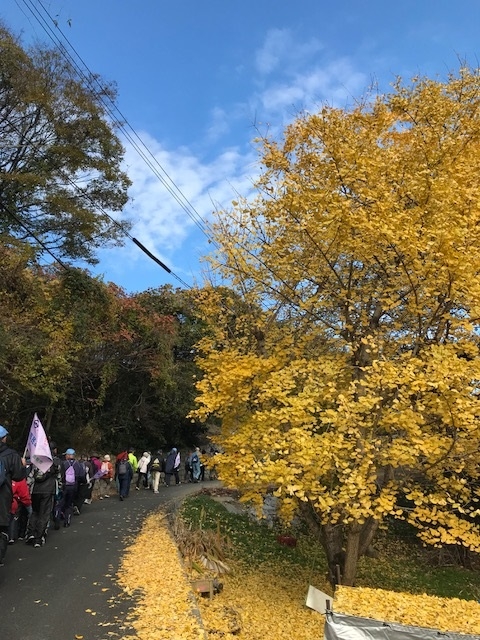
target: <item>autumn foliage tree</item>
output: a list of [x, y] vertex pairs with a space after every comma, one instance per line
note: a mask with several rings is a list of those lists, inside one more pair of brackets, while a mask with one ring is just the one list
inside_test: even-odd
[[26, 49], [0, 22], [0, 202], [0, 232], [32, 242], [32, 234], [41, 239], [43, 248], [37, 245], [39, 253], [47, 246], [60, 259], [84, 259], [89, 262], [96, 262], [95, 252], [100, 246], [122, 242], [127, 223], [115, 223], [109, 214], [121, 211], [127, 200], [127, 191], [130, 181], [121, 166], [124, 151], [109, 114], [108, 106], [116, 97], [114, 88], [99, 80], [98, 76], [79, 77], [61, 51], [39, 45]]
[[8, 425], [18, 448], [24, 446], [34, 412], [38, 413], [48, 434], [62, 446], [70, 444], [85, 453], [97, 450], [114, 451], [121, 447], [135, 446], [142, 450], [174, 445], [190, 445], [195, 442], [202, 425], [193, 426], [186, 416], [193, 405], [195, 365], [192, 356], [192, 350], [201, 330], [196, 321], [194, 301], [185, 292], [166, 287], [130, 295], [112, 283], [106, 283], [82, 269], [42, 268], [35, 263], [35, 250], [22, 242], [0, 236], [0, 410], [2, 423]]
[[201, 344], [203, 377], [199, 384], [197, 417], [220, 417], [222, 426], [218, 441], [224, 453], [215, 459], [223, 481], [244, 491], [245, 498], [259, 501], [272, 487], [286, 519], [299, 512], [309, 522], [324, 547], [333, 572], [338, 564], [344, 585], [354, 582], [359, 557], [369, 548], [381, 523], [389, 516], [414, 524], [422, 541], [439, 546], [452, 543], [480, 552], [479, 504], [480, 386], [479, 330], [480, 310], [480, 71], [464, 68], [444, 81], [416, 77], [409, 84], [398, 80], [390, 93], [365, 100], [350, 109], [323, 107], [318, 113], [301, 115], [286, 129], [282, 142], [263, 139], [262, 171], [255, 200], [234, 202], [232, 210], [220, 212], [214, 233], [220, 250], [212, 258], [215, 267], [233, 284], [231, 300], [214, 288], [203, 292], [203, 309], [210, 331]]

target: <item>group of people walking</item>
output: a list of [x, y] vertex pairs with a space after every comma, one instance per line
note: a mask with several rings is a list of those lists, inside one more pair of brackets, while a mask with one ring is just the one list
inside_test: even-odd
[[[39, 549], [45, 544], [50, 528], [70, 527], [73, 516], [80, 514], [84, 504], [90, 504], [93, 499], [103, 500], [113, 497], [115, 488], [120, 502], [129, 496], [130, 488], [134, 485], [136, 490], [149, 489], [158, 495], [160, 484], [168, 487], [174, 482], [180, 485], [181, 454], [175, 446], [165, 456], [160, 449], [153, 453], [145, 451], [138, 461], [133, 448], [120, 452], [112, 462], [109, 454], [77, 457], [76, 450], [69, 448], [59, 456], [55, 442], [49, 443], [53, 461], [47, 471], [42, 471], [7, 445], [8, 430], [0, 425], [0, 566], [3, 565], [8, 546], [21, 539]], [[183, 482], [198, 482], [204, 479], [205, 469], [200, 448], [188, 452], [185, 461]], [[136, 472], [138, 478], [132, 483]]]

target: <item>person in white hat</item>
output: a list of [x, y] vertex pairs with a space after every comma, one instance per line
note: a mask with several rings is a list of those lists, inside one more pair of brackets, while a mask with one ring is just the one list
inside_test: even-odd
[[6, 443], [8, 432], [6, 428], [0, 425], [0, 566], [3, 566], [8, 545], [9, 537], [8, 530], [10, 518], [10, 510], [13, 498], [12, 481], [19, 481], [25, 478], [25, 460], [21, 458], [19, 454], [8, 446]]
[[68, 448], [65, 452], [65, 459], [61, 465], [61, 479], [63, 495], [62, 500], [64, 519], [64, 527], [70, 526], [72, 517], [74, 510], [74, 504], [78, 494], [78, 490], [80, 483], [86, 482], [86, 472], [85, 467], [76, 460], [76, 453], [74, 449]]
[[112, 464], [110, 460], [110, 455], [105, 454], [102, 461], [101, 466], [101, 470], [102, 474], [98, 480], [98, 489], [99, 499], [110, 498], [110, 488], [112, 481], [114, 473]]
[[146, 451], [142, 456], [138, 462], [138, 469], [137, 467], [138, 474], [136, 484], [136, 490], [140, 490], [140, 485], [141, 483], [146, 490], [148, 487], [148, 470], [151, 457], [150, 453]]

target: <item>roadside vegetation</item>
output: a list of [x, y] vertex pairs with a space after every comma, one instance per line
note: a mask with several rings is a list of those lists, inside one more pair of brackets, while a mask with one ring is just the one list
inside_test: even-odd
[[[287, 531], [258, 522], [246, 512], [228, 510], [221, 501], [229, 492], [221, 491], [187, 497], [178, 511], [170, 517], [170, 527], [165, 513], [155, 513], [148, 517], [139, 535], [126, 551], [118, 579], [128, 599], [134, 597], [135, 602], [125, 623], [125, 637], [134, 640], [258, 640], [268, 638], [301, 638], [305, 640], [318, 640], [323, 637], [324, 617], [304, 605], [309, 584], [333, 596], [327, 577], [328, 567], [324, 553], [311, 535], [300, 527]], [[335, 609], [390, 620], [394, 614], [406, 623], [411, 615], [417, 617], [409, 623], [442, 628], [467, 633], [477, 629], [480, 592], [480, 575], [477, 557], [472, 558], [474, 569], [466, 569], [453, 563], [453, 555], [423, 547], [411, 536], [393, 529], [384, 529], [376, 546], [378, 558], [362, 558], [357, 577], [357, 588], [342, 587], [333, 599]], [[205, 577], [214, 579], [214, 596], [206, 594], [192, 598], [192, 584]], [[288, 534], [297, 541], [295, 547], [278, 543], [278, 535]], [[389, 590], [379, 597], [377, 589]], [[382, 617], [384, 602], [388, 612]], [[431, 617], [436, 606], [440, 613]], [[393, 592], [400, 592], [398, 603]], [[437, 597], [458, 598], [447, 601]], [[201, 559], [209, 559], [209, 568]]]
[[[327, 563], [323, 549], [302, 527], [293, 532], [298, 544], [293, 548], [279, 544], [276, 537], [285, 531], [257, 522], [248, 515], [231, 513], [219, 502], [209, 495], [198, 495], [186, 499], [181, 514], [183, 519], [193, 528], [218, 531], [227, 537], [230, 543], [231, 555], [229, 560], [234, 562], [236, 567], [251, 568], [259, 570], [269, 565], [276, 565], [279, 575], [285, 574], [286, 583], [292, 573], [301, 573], [305, 580], [302, 596], [304, 600], [309, 583], [328, 593], [332, 592], [327, 579]], [[443, 597], [455, 597], [464, 599], [480, 600], [480, 563], [477, 553], [472, 556], [472, 569], [467, 569], [459, 565], [454, 550], [441, 550], [423, 546], [408, 529], [400, 532], [393, 527], [382, 529], [375, 545], [378, 555], [377, 559], [364, 557], [360, 560], [356, 586], [368, 587], [419, 594], [423, 593]]]

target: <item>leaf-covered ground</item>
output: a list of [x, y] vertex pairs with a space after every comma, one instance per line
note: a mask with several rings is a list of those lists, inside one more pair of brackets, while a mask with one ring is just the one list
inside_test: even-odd
[[308, 566], [285, 569], [278, 565], [275, 553], [269, 562], [265, 557], [260, 566], [234, 560], [232, 572], [227, 576], [222, 576], [223, 590], [211, 600], [198, 596], [198, 612], [192, 594], [190, 580], [197, 577], [194, 572], [188, 575], [163, 515], [156, 514], [147, 518], [141, 532], [131, 546], [127, 548], [119, 574], [119, 581], [127, 595], [134, 596], [137, 604], [127, 621], [134, 631], [128, 638], [142, 640], [196, 640], [200, 638], [232, 640], [256, 640], [268, 638], [287, 638], [298, 637], [299, 629], [304, 640], [317, 640], [323, 636], [323, 617], [305, 607], [306, 587], [313, 572]]
[[480, 634], [480, 604], [472, 600], [467, 601], [456, 598], [447, 599], [423, 594], [419, 595], [359, 587], [359, 588], [340, 587], [335, 593], [335, 610], [341, 612], [362, 617], [369, 617], [392, 622], [436, 629], [445, 633], [449, 632], [471, 634]]
[[[306, 535], [298, 534], [296, 549], [277, 544], [277, 532], [253, 522], [247, 516], [227, 512], [223, 506], [206, 495], [186, 498], [181, 513], [182, 522], [187, 525], [183, 532], [215, 532], [214, 539], [206, 537], [212, 547], [212, 556], [219, 557], [220, 540], [226, 540], [224, 561], [232, 570], [218, 577], [224, 588], [212, 598], [192, 595], [191, 580], [201, 577], [203, 567], [180, 556], [178, 549], [185, 542], [173, 537], [163, 514], [154, 514], [147, 519], [140, 534], [126, 552], [119, 575], [120, 583], [127, 594], [136, 596], [137, 605], [126, 622], [135, 630], [131, 638], [142, 640], [236, 640], [256, 640], [289, 638], [318, 639], [323, 637], [323, 617], [304, 606], [309, 583], [328, 593], [330, 589], [325, 579], [326, 566], [323, 554]], [[428, 593], [438, 596], [460, 595], [470, 601], [462, 605], [468, 619], [480, 617], [480, 606], [476, 602], [480, 587], [479, 571], [431, 566], [418, 547], [406, 545], [395, 538], [392, 547], [385, 537], [380, 546], [380, 558], [361, 562], [358, 579], [359, 586], [383, 588], [399, 592]], [[392, 594], [391, 599], [377, 598], [373, 592], [370, 600], [376, 604], [369, 615], [383, 619], [391, 618], [397, 594]], [[477, 632], [477, 626], [462, 627], [462, 616], [460, 612], [451, 631]], [[358, 602], [350, 607], [347, 597], [343, 595], [343, 610], [360, 614]], [[402, 620], [398, 622], [434, 626], [425, 620]], [[383, 612], [378, 607], [381, 601], [390, 602], [390, 610]], [[196, 537], [185, 549], [201, 548]], [[360, 594], [370, 594], [369, 590], [353, 589]], [[442, 628], [448, 630], [448, 620]], [[401, 595], [408, 601], [408, 593]]]
[[147, 518], [141, 531], [135, 540], [126, 550], [118, 576], [119, 582], [126, 594], [135, 598], [137, 607], [129, 614], [128, 624], [133, 628], [134, 633], [124, 636], [124, 640], [136, 639], [141, 640], [198, 640], [204, 638], [204, 633], [195, 610], [195, 601], [176, 546], [165, 522], [165, 516], [157, 513]]

